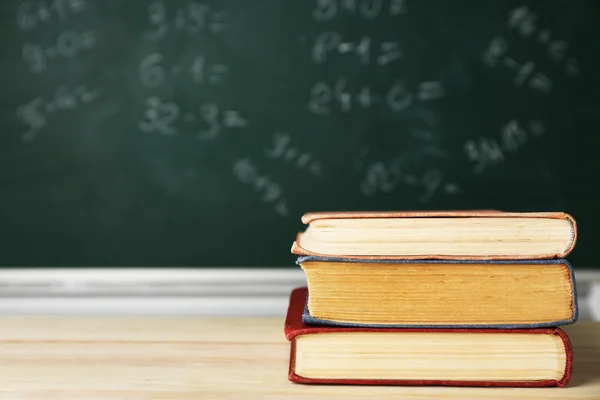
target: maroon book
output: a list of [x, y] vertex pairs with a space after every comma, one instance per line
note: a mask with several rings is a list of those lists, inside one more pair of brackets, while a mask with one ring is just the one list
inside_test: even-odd
[[[571, 344], [566, 334], [558, 328], [522, 329], [431, 329], [409, 328], [375, 328], [311, 325], [302, 323], [302, 315], [306, 304], [307, 288], [297, 288], [292, 291], [284, 329], [287, 340], [291, 342], [291, 349], [289, 369], [289, 380], [297, 383], [318, 384], [404, 385], [513, 387], [532, 387], [565, 386], [570, 379], [572, 368], [572, 353]], [[556, 379], [548, 378], [542, 379], [478, 380], [462, 379], [458, 380], [444, 379], [418, 379], [418, 367], [410, 373], [411, 377], [394, 379], [361, 378], [350, 372], [351, 377], [341, 377], [345, 372], [336, 371], [335, 377], [327, 377], [326, 367], [321, 366], [344, 354], [335, 353], [335, 342], [320, 344], [321, 354], [310, 354], [307, 346], [299, 358], [312, 361], [312, 365], [322, 369], [315, 376], [297, 369], [298, 340], [304, 335], [322, 335], [332, 333], [375, 333], [383, 335], [387, 333], [395, 333], [395, 340], [402, 339], [398, 334], [408, 334], [407, 339], [415, 337], [415, 333], [428, 334], [428, 340], [433, 341], [438, 333], [448, 338], [448, 334], [456, 335], [469, 334], [484, 334], [489, 338], [489, 334], [498, 335], [524, 334], [529, 335], [549, 335], [553, 340], [556, 335], [560, 340], [551, 342], [558, 345], [557, 365], [565, 367], [561, 377]], [[522, 352], [521, 357], [541, 357], [535, 351], [531, 351], [527, 346], [509, 347], [504, 351], [500, 341], [493, 340], [491, 346], [492, 350], [489, 357], [500, 357], [496, 363], [501, 366], [507, 359]], [[441, 357], [442, 362], [450, 374], [454, 368], [453, 363], [453, 352], [449, 352]], [[411, 350], [404, 355], [397, 351], [393, 354], [401, 359], [415, 356], [415, 350]], [[355, 361], [361, 357], [366, 357], [363, 350], [352, 355]], [[456, 341], [464, 343], [464, 337]], [[546, 364], [548, 360], [541, 360], [540, 363]], [[320, 365], [319, 356], [323, 357]]]

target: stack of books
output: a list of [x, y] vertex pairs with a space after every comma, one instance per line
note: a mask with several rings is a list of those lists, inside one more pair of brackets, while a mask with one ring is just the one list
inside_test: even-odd
[[284, 332], [291, 345], [289, 380], [300, 383], [483, 386], [565, 386], [571, 377], [572, 353], [569, 338], [558, 326], [573, 323], [577, 320], [577, 301], [572, 267], [564, 258], [575, 246], [577, 231], [574, 219], [566, 213], [511, 213], [490, 211], [466, 212], [362, 212], [308, 213], [302, 219], [308, 226], [291, 247], [306, 275], [308, 288], [299, 288], [292, 291]]

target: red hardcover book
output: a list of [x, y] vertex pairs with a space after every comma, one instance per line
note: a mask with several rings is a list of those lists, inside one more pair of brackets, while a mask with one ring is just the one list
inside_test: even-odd
[[292, 291], [285, 326], [285, 334], [291, 345], [289, 380], [297, 383], [318, 384], [409, 385], [531, 387], [565, 386], [570, 379], [572, 368], [572, 353], [570, 341], [565, 333], [558, 328], [526, 329], [468, 329], [364, 328], [315, 325], [307, 325], [301, 322], [307, 296], [307, 288], [299, 288]]

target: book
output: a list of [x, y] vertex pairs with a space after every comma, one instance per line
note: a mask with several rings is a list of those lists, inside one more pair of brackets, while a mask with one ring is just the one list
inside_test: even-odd
[[309, 291], [308, 302], [303, 317], [305, 323], [356, 326], [399, 327], [431, 327], [494, 328], [532, 328], [564, 325], [576, 322], [578, 315], [576, 288], [572, 266], [565, 260], [501, 260], [497, 261], [459, 260], [395, 260], [328, 258], [305, 256], [298, 258], [297, 262], [305, 272]]
[[575, 245], [577, 234], [576, 222], [570, 215], [560, 212], [540, 212], [522, 213], [490, 211], [436, 211], [432, 212], [321, 212], [304, 214], [302, 221], [309, 226], [298, 235], [292, 246], [292, 253], [299, 255], [332, 256], [342, 256], [347, 258], [414, 259], [476, 259], [480, 260], [519, 259], [542, 259], [563, 258], [570, 253]]
[[430, 329], [414, 328], [400, 329], [312, 326], [303, 323], [302, 318], [307, 292], [307, 288], [299, 288], [292, 291], [284, 329], [287, 340], [291, 342], [291, 348], [288, 377], [291, 382], [314, 384], [422, 385], [469, 386], [528, 386], [532, 387], [553, 386], [565, 386], [570, 379], [572, 366], [572, 352], [569, 337], [559, 328], [547, 328], [512, 330], [498, 329]]

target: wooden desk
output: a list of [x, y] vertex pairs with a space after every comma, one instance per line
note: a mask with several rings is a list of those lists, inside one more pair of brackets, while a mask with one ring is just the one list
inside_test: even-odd
[[566, 328], [573, 342], [575, 362], [573, 378], [568, 388], [519, 389], [481, 388], [309, 386], [290, 383], [287, 379], [289, 348], [282, 331], [283, 319], [212, 319], [169, 317], [151, 318], [109, 317], [1, 317], [0, 322], [0, 399], [64, 400], [153, 399], [203, 400], [214, 399], [336, 399], [391, 398], [414, 399], [600, 399], [600, 323], [580, 323]]

